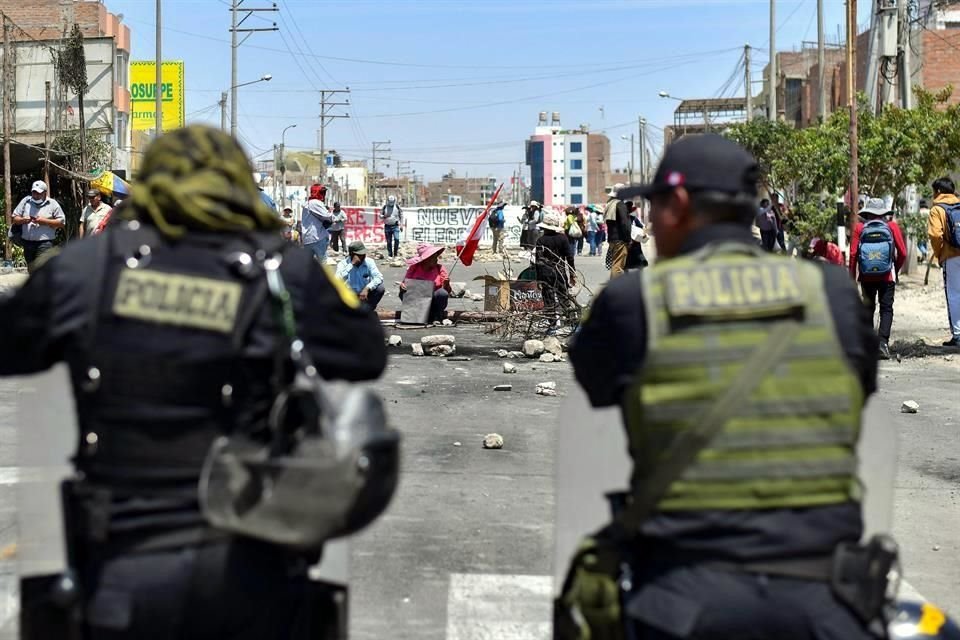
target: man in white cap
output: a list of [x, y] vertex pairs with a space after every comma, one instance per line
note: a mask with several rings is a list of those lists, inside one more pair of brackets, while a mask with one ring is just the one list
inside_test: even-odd
[[384, 233], [386, 241], [388, 256], [396, 258], [399, 254], [400, 234], [403, 221], [403, 217], [402, 210], [397, 202], [396, 196], [390, 195], [387, 203], [381, 210], [380, 217], [384, 224]]
[[611, 190], [604, 211], [604, 218], [607, 229], [608, 253], [607, 263], [611, 272], [611, 279], [624, 273], [631, 237], [631, 223], [629, 211], [623, 201], [618, 196], [618, 192], [625, 186], [619, 182]]
[[64, 213], [58, 202], [48, 196], [47, 184], [39, 180], [33, 183], [30, 196], [24, 198], [13, 211], [12, 224], [21, 226], [24, 255], [28, 267], [28, 271], [32, 272], [37, 259], [44, 253], [53, 248], [57, 230], [64, 226]]

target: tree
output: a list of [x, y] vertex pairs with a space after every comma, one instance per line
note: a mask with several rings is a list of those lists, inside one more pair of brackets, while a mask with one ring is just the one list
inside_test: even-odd
[[54, 53], [54, 63], [60, 82], [76, 93], [78, 101], [80, 128], [80, 157], [80, 172], [85, 172], [87, 164], [84, 107], [84, 96], [88, 88], [87, 70], [83, 43], [84, 37], [78, 24], [74, 23], [70, 34], [60, 51]]

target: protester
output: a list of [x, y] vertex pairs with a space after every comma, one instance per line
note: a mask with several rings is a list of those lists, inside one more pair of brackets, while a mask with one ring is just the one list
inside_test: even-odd
[[21, 234], [24, 256], [29, 272], [33, 272], [37, 259], [53, 248], [57, 230], [63, 228], [65, 218], [61, 206], [55, 199], [48, 197], [48, 187], [43, 181], [36, 180], [31, 187], [31, 195], [23, 198], [13, 211], [11, 220], [13, 225], [19, 226]]
[[110, 206], [102, 202], [102, 195], [99, 190], [91, 188], [87, 191], [88, 203], [84, 208], [81, 214], [79, 232], [80, 238], [97, 233], [103, 223], [104, 219], [108, 217], [112, 209]]
[[896, 222], [886, 220], [889, 209], [881, 198], [869, 198], [859, 213], [861, 221], [857, 223], [851, 239], [849, 267], [850, 276], [859, 280], [863, 299], [872, 319], [879, 300], [879, 354], [881, 359], [890, 359], [889, 344], [894, 312], [893, 308], [898, 275], [906, 261], [906, 245], [901, 231]]
[[380, 217], [384, 224], [384, 232], [386, 243], [387, 252], [389, 257], [398, 257], [399, 248], [401, 229], [403, 222], [403, 213], [401, 208], [397, 202], [396, 196], [390, 195], [387, 203], [381, 210]]
[[531, 249], [535, 247], [539, 234], [538, 224], [543, 221], [544, 214], [542, 207], [538, 201], [532, 200], [524, 209], [524, 215], [520, 217], [521, 229], [521, 233], [520, 244], [523, 249]]
[[297, 225], [297, 221], [293, 215], [293, 210], [289, 207], [285, 207], [281, 215], [281, 219], [285, 226], [282, 232], [284, 238], [292, 242], [298, 242], [299, 238], [299, 235], [296, 229]]
[[595, 256], [599, 255], [599, 244], [600, 225], [603, 219], [602, 214], [597, 212], [593, 205], [589, 205], [586, 210], [585, 220], [586, 224], [586, 236], [589, 247], [589, 256]]
[[492, 253], [497, 254], [505, 254], [504, 233], [505, 225], [504, 202], [498, 202], [496, 207], [490, 213], [488, 217], [488, 222], [493, 236], [492, 249]]
[[556, 316], [559, 300], [566, 295], [567, 291], [575, 282], [574, 246], [564, 234], [563, 221], [559, 213], [547, 212], [539, 226], [544, 234], [537, 240], [534, 257], [536, 268], [537, 280], [540, 284], [546, 310]]
[[842, 266], [844, 262], [842, 253], [836, 244], [822, 238], [815, 238], [810, 245], [810, 252], [814, 259], [831, 264]]
[[[917, 260], [918, 264], [924, 264], [930, 254], [928, 237], [920, 237], [916, 238], [917, 252]], [[930, 206], [926, 199], [921, 199], [919, 203], [918, 216], [923, 220], [927, 220], [929, 225]]]
[[333, 203], [332, 219], [332, 223], [330, 227], [331, 242], [331, 246], [333, 250], [338, 252], [347, 250], [347, 241], [345, 233], [347, 218], [346, 213], [342, 210], [339, 202]]
[[787, 217], [785, 209], [785, 205], [781, 203], [779, 194], [773, 192], [772, 196], [771, 209], [773, 210], [776, 220], [776, 238], [781, 250], [789, 255], [793, 253], [793, 246], [789, 252], [785, 241], [785, 226]]
[[932, 186], [934, 193], [934, 203], [930, 211], [928, 221], [928, 235], [933, 255], [937, 260], [943, 273], [951, 337], [942, 345], [948, 347], [960, 347], [960, 201], [955, 192], [955, 184], [948, 176], [935, 180]]
[[579, 255], [578, 249], [581, 249], [584, 240], [583, 235], [583, 227], [582, 216], [577, 207], [570, 206], [565, 209], [564, 214], [564, 218], [562, 227], [570, 246], [571, 255]]
[[362, 303], [374, 311], [385, 294], [384, 279], [375, 262], [372, 258], [367, 257], [367, 250], [364, 244], [358, 240], [347, 246], [348, 256], [339, 262], [336, 271], [337, 277], [344, 281], [358, 296]]
[[322, 261], [326, 259], [326, 255], [330, 240], [329, 229], [332, 225], [333, 219], [324, 202], [327, 194], [326, 186], [315, 184], [310, 187], [310, 196], [301, 216], [303, 245], [312, 251], [317, 259]]
[[631, 235], [630, 230], [631, 225], [629, 213], [623, 201], [617, 197], [617, 192], [625, 185], [617, 183], [611, 191], [604, 212], [608, 243], [606, 262], [611, 272], [611, 279], [624, 274]]
[[643, 249], [643, 244], [647, 238], [645, 227], [641, 219], [642, 213], [632, 202], [626, 202], [631, 216], [631, 239], [625, 265], [625, 270], [641, 269], [647, 267], [649, 263], [644, 254]]
[[430, 322], [438, 322], [444, 319], [451, 289], [448, 272], [439, 262], [439, 257], [445, 249], [424, 242], [417, 246], [417, 255], [407, 260], [408, 268], [404, 278], [404, 282], [400, 282], [400, 297], [402, 301], [407, 288], [405, 282], [411, 280], [425, 280], [434, 282], [434, 289], [433, 300], [428, 320]]
[[761, 200], [758, 213], [754, 222], [759, 229], [761, 237], [761, 243], [764, 249], [768, 252], [773, 252], [777, 241], [777, 235], [778, 229], [776, 213], [772, 207], [770, 200], [765, 198]]

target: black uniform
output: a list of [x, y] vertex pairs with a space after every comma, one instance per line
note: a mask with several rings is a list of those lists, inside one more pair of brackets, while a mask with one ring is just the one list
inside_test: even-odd
[[535, 242], [537, 280], [541, 283], [545, 306], [552, 309], [557, 306], [560, 297], [565, 294], [570, 285], [568, 271], [572, 273], [574, 269], [574, 256], [566, 235], [555, 232], [547, 232]]
[[[752, 511], [730, 510], [659, 512], [644, 523], [635, 566], [635, 584], [646, 585], [628, 605], [626, 614], [635, 621], [637, 638], [868, 638], [858, 620], [837, 604], [826, 582], [798, 580], [704, 567], [711, 562], [747, 563], [784, 558], [828, 556], [839, 542], [859, 540], [863, 529], [860, 504], [848, 503], [815, 508]], [[569, 352], [577, 378], [595, 407], [616, 406], [643, 366], [647, 351], [646, 311], [641, 292], [641, 275], [635, 272], [612, 282], [593, 303], [589, 321], [583, 325]], [[824, 264], [825, 282], [836, 330], [851, 368], [857, 373], [865, 396], [876, 391], [876, 336], [853, 285], [843, 270]], [[690, 234], [680, 252], [686, 255], [716, 241], [754, 243], [748, 229], [733, 225], [713, 225]], [[742, 602], [754, 600], [757, 609], [743, 611]], [[797, 629], [797, 636], [782, 635], [785, 628]], [[809, 635], [810, 625], [818, 627], [816, 635]], [[753, 631], [743, 631], [747, 622]]]
[[295, 625], [304, 625], [308, 596], [303, 561], [274, 546], [230, 537], [208, 528], [199, 510], [196, 489], [201, 466], [213, 439], [226, 432], [263, 430], [274, 395], [275, 360], [282, 342], [261, 270], [245, 271], [240, 254], [283, 251], [281, 272], [292, 298], [299, 333], [319, 371], [326, 379], [367, 380], [379, 377], [387, 362], [382, 331], [375, 315], [349, 303], [308, 252], [284, 242], [277, 233], [189, 234], [184, 240], [170, 241], [151, 228], [133, 223], [69, 245], [34, 274], [16, 294], [0, 303], [0, 333], [5, 357], [0, 363], [0, 375], [27, 374], [66, 360], [70, 368], [81, 431], [75, 465], [85, 478], [83, 488], [94, 490], [95, 513], [108, 515], [101, 528], [74, 522], [85, 542], [76, 561], [88, 600], [87, 615], [91, 638], [291, 638]]

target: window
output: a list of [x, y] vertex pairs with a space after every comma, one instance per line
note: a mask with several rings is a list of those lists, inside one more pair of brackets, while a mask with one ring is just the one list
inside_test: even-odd
[[582, 170], [583, 168], [583, 161], [578, 159], [576, 160], [571, 160], [571, 162], [570, 166], [571, 170]]
[[570, 152], [573, 153], [581, 153], [582, 151], [582, 143], [580, 142], [574, 142], [570, 144]]
[[583, 178], [581, 177], [572, 177], [571, 180], [571, 187], [582, 187], [583, 185]]
[[583, 203], [583, 198], [582, 194], [571, 194], [570, 199], [570, 203], [573, 204], [578, 205]]

